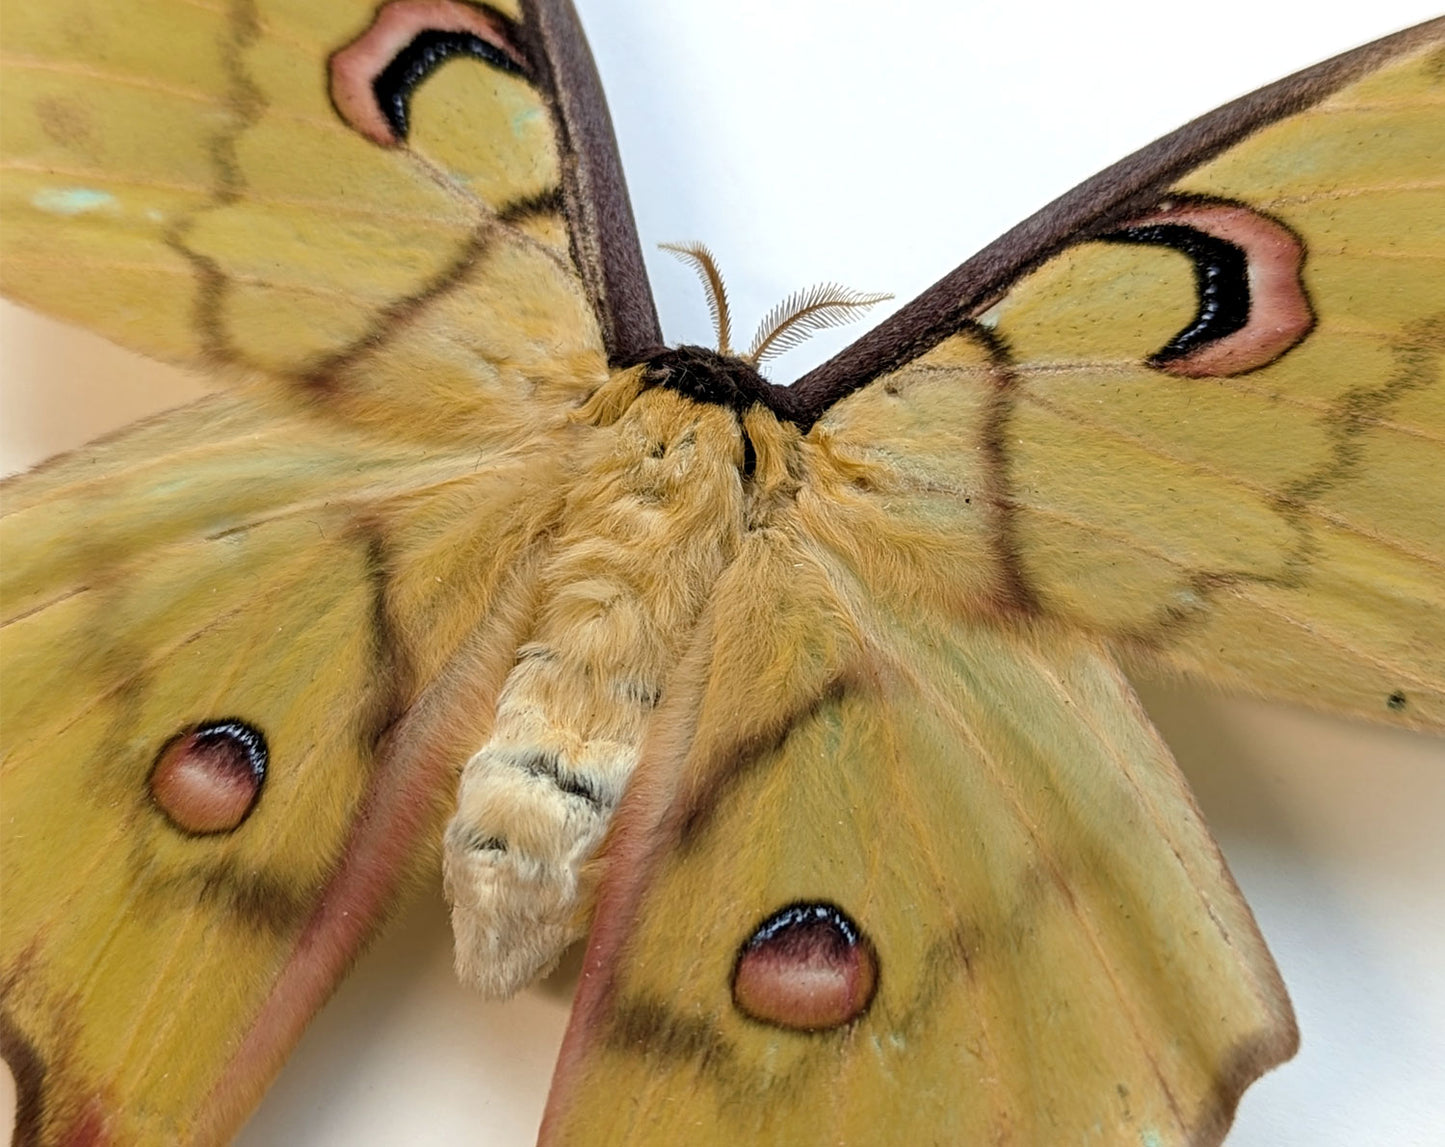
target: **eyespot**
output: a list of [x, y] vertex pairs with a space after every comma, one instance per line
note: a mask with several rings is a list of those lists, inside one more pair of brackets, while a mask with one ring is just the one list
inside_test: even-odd
[[147, 781], [153, 803], [179, 831], [194, 835], [209, 835], [233, 831], [249, 816], [259, 799], [268, 768], [269, 754], [263, 733], [246, 722], [231, 718], [206, 722], [182, 731], [161, 747]]
[[780, 1028], [809, 1032], [826, 1031], [846, 1024], [865, 1014], [877, 989], [878, 960], [872, 943], [853, 920], [838, 907], [824, 903], [799, 903], [783, 908], [763, 921], [739, 950], [732, 976], [732, 995], [735, 1006], [747, 1017]]
[[1180, 197], [1102, 237], [1108, 241], [1168, 246], [1189, 258], [1194, 266], [1197, 297], [1196, 317], [1148, 361], [1157, 369], [1187, 377], [1234, 376], [1269, 365], [1301, 342], [1313, 329], [1314, 317], [1302, 278], [1306, 250], [1298, 236], [1281, 222], [1239, 203]]
[[505, 17], [489, 9], [455, 0], [394, 0], [380, 8], [369, 29], [329, 58], [330, 94], [336, 110], [348, 124], [365, 137], [385, 147], [399, 146], [408, 138], [408, 106], [413, 92], [440, 64], [457, 55], [472, 56], [504, 71], [526, 75], [526, 60]]

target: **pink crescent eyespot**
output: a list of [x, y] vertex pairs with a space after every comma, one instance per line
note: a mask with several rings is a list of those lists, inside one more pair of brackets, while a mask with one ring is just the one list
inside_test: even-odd
[[1200, 304], [1194, 321], [1149, 360], [1159, 370], [1187, 377], [1233, 376], [1266, 366], [1300, 343], [1314, 327], [1314, 315], [1302, 280], [1305, 252], [1302, 241], [1284, 224], [1242, 204], [1181, 197], [1103, 237], [1118, 242], [1155, 243], [1169, 246], [1192, 258]]
[[412, 92], [437, 66], [456, 55], [471, 55], [507, 72], [525, 75], [528, 71], [526, 57], [514, 41], [508, 21], [497, 12], [458, 0], [394, 0], [380, 8], [368, 30], [329, 57], [330, 97], [341, 118], [362, 135], [380, 145], [393, 148], [405, 142], [408, 132], [408, 108]]

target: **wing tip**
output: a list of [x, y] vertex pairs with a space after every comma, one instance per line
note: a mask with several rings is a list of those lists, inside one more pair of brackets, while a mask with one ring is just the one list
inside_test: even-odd
[[1300, 1045], [1299, 1031], [1292, 1007], [1281, 983], [1278, 987], [1278, 998], [1269, 1002], [1277, 1006], [1275, 1023], [1240, 1041], [1225, 1058], [1217, 1075], [1212, 1100], [1196, 1119], [1188, 1140], [1189, 1147], [1221, 1147], [1234, 1122], [1239, 1104], [1245, 1092], [1262, 1076], [1294, 1057]]

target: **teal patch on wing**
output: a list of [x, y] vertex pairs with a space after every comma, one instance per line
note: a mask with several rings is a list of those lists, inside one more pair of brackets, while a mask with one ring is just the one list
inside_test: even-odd
[[66, 188], [62, 189], [48, 189], [37, 192], [32, 198], [32, 204], [39, 210], [65, 215], [77, 215], [117, 204], [114, 196], [107, 192], [85, 188]]

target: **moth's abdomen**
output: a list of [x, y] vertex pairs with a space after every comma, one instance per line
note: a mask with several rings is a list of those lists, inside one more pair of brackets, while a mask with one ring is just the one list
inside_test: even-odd
[[492, 739], [465, 766], [457, 812], [446, 833], [446, 884], [452, 904], [458, 974], [490, 994], [508, 995], [546, 970], [586, 925], [578, 910], [587, 898], [578, 873], [602, 838], [635, 764], [646, 725], [717, 578], [736, 550], [744, 517], [741, 430], [731, 410], [693, 402], [662, 388], [644, 392], [613, 425], [599, 429], [595, 448], [568, 500], [563, 527], [541, 580], [542, 605], [501, 695]]

